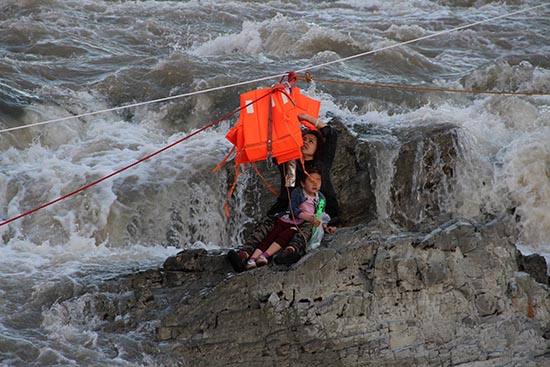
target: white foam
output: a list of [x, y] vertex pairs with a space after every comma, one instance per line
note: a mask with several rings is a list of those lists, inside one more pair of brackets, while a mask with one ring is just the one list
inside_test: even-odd
[[[409, 126], [413, 128], [423, 124], [452, 123], [461, 128], [457, 149], [460, 156], [455, 174], [456, 180], [456, 190], [448, 204], [450, 210], [458, 215], [474, 218], [484, 214], [503, 215], [515, 209], [518, 221], [518, 240], [535, 252], [550, 253], [550, 242], [547, 235], [550, 231], [550, 142], [550, 125], [548, 115], [548, 100], [544, 97], [490, 96], [480, 96], [472, 101], [460, 99], [458, 103], [452, 100], [426, 105], [414, 110], [399, 114], [389, 115], [384, 112], [369, 112], [354, 118], [350, 116], [344, 118], [356, 124], [368, 123], [391, 128]], [[534, 77], [529, 73], [524, 75], [528, 80], [518, 78], [517, 83], [531, 89], [530, 84], [539, 83], [539, 77]], [[377, 205], [385, 208], [384, 203], [379, 201], [381, 194], [377, 192]], [[390, 168], [386, 167], [387, 175], [392, 175]], [[371, 141], [377, 137], [370, 136]], [[376, 174], [380, 178], [384, 174]], [[347, 113], [342, 111], [343, 117]]]
[[224, 55], [225, 54], [250, 54], [255, 55], [261, 53], [263, 46], [263, 41], [259, 32], [259, 24], [248, 21], [243, 21], [242, 30], [239, 34], [232, 34], [220, 36], [214, 39], [210, 40], [195, 48], [191, 53], [197, 56]]
[[549, 240], [547, 235], [550, 231], [550, 144], [550, 127], [535, 132], [522, 134], [499, 152], [499, 164], [495, 174], [495, 180], [499, 189], [510, 197], [510, 201], [516, 206], [516, 213], [520, 216], [522, 233], [526, 242], [543, 250], [550, 250], [547, 246]]

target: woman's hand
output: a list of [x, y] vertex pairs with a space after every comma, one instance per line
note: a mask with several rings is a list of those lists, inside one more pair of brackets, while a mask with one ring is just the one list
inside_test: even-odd
[[326, 124], [322, 122], [318, 119], [310, 115], [305, 113], [302, 113], [297, 115], [299, 120], [302, 121], [306, 121], [314, 125], [317, 130], [318, 128], [318, 130], [326, 126]]
[[331, 234], [336, 232], [336, 227], [332, 226], [328, 226], [324, 225], [324, 232], [327, 234]]

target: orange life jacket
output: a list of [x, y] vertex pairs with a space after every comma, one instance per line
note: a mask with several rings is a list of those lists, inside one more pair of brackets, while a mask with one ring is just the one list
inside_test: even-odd
[[[299, 88], [293, 87], [289, 91], [279, 84], [271, 88], [258, 89], [241, 94], [240, 99], [240, 115], [236, 125], [226, 134], [226, 138], [234, 145], [231, 151], [219, 165], [214, 170], [218, 170], [227, 160], [234, 150], [235, 151], [236, 177], [229, 193], [229, 198], [234, 190], [240, 169], [240, 165], [246, 163], [252, 163], [259, 174], [254, 162], [274, 158], [279, 164], [296, 159], [302, 159], [301, 147], [303, 146], [301, 123], [312, 129], [316, 129], [313, 125], [304, 121], [300, 122], [298, 118], [298, 113], [307, 113], [317, 119], [320, 108], [320, 102], [301, 94]], [[268, 183], [265, 184], [276, 194]], [[226, 214], [229, 214], [226, 202]]]
[[[264, 88], [255, 90], [240, 95], [240, 105], [242, 109], [237, 124], [227, 133], [226, 137], [236, 148], [237, 154], [234, 163], [239, 164], [263, 160], [270, 156], [277, 159], [278, 164], [291, 160], [301, 158], [302, 133], [297, 115], [301, 113], [307, 113], [317, 119], [320, 108], [320, 102], [301, 94], [300, 89], [295, 86], [289, 94], [283, 89]], [[309, 128], [315, 129], [311, 124], [303, 121], [301, 122]]]
[[298, 113], [306, 113], [314, 117], [314, 118], [318, 118], [319, 115], [321, 102], [308, 97], [302, 94], [299, 88], [296, 87], [291, 89], [291, 96], [293, 100], [296, 104], [297, 110], [298, 108]]

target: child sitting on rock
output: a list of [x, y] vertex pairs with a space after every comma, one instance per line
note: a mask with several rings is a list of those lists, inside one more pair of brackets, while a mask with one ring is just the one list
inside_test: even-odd
[[326, 233], [334, 233], [337, 228], [327, 226], [327, 224], [321, 222], [318, 216], [323, 213], [318, 213], [318, 208], [324, 209], [326, 199], [320, 191], [322, 177], [320, 167], [313, 167], [300, 183], [301, 187], [292, 191], [288, 209], [278, 214], [273, 227], [256, 248], [246, 263], [245, 270], [249, 270], [261, 266], [268, 264], [270, 257], [287, 246], [290, 241], [300, 230], [300, 225], [307, 221], [312, 223], [315, 228], [321, 226]]

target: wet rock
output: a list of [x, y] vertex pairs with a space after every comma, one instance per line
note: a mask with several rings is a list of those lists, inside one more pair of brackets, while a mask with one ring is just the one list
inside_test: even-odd
[[213, 251], [209, 252], [203, 249], [193, 249], [178, 253], [176, 256], [174, 256], [166, 259], [163, 265], [163, 269], [170, 271], [195, 272], [202, 272], [206, 271], [220, 273], [218, 272], [225, 273], [232, 269], [226, 264], [220, 264], [219, 260], [219, 256], [222, 252]]
[[436, 218], [446, 211], [445, 201], [454, 186], [454, 175], [457, 153], [455, 148], [457, 144], [457, 126], [443, 124], [418, 127], [409, 130], [404, 129], [396, 133], [402, 145], [395, 163], [395, 173], [392, 181], [391, 192], [393, 207], [392, 219], [409, 230], [413, 229], [428, 218]]
[[[520, 367], [550, 365], [550, 297], [546, 267], [538, 257], [522, 257], [515, 245], [513, 218], [497, 218], [483, 223], [454, 217], [445, 206], [445, 196], [454, 189], [457, 127], [450, 124], [394, 131], [398, 143], [395, 159], [395, 171], [388, 183], [391, 225], [379, 219], [374, 197], [375, 159], [370, 146], [343, 128], [333, 172], [334, 184], [340, 195], [344, 227], [323, 239], [323, 244], [290, 267], [272, 265], [239, 274], [233, 273], [222, 251], [186, 250], [167, 258], [162, 268], [131, 275], [106, 285], [94, 301], [105, 322], [103, 330], [132, 331], [147, 326], [158, 357], [182, 366], [439, 366], [472, 365], [483, 367], [507, 365]], [[248, 209], [253, 216], [261, 217], [272, 200], [271, 194], [257, 190], [264, 185], [251, 185]], [[267, 181], [278, 182], [277, 170], [273, 170]], [[344, 125], [337, 121], [331, 121], [338, 128]]]
[[[225, 271], [227, 264], [224, 254], [195, 250], [183, 251], [166, 260], [167, 269], [158, 269], [158, 275], [162, 279], [160, 288], [150, 279], [159, 279], [151, 274], [135, 274], [133, 278], [146, 277], [146, 281], [131, 280], [128, 292], [135, 294], [125, 308], [128, 329], [149, 320], [157, 320], [152, 338], [160, 342], [162, 355], [181, 362], [182, 366], [227, 366], [232, 365], [265, 366], [293, 365], [326, 366], [329, 360], [333, 366], [433, 366], [475, 363], [480, 366], [492, 366], [506, 360], [516, 366], [529, 366], [549, 362], [540, 353], [550, 348], [547, 327], [550, 323], [550, 299], [548, 289], [520, 270], [515, 259], [516, 251], [507, 219], [480, 224], [465, 220], [453, 220], [429, 232], [394, 235], [366, 225], [345, 228], [327, 238], [323, 245], [290, 267], [272, 265], [239, 274]], [[464, 237], [476, 239], [465, 254], [459, 245]], [[177, 273], [180, 281], [174, 283], [170, 277]], [[114, 312], [115, 308], [103, 308], [103, 312]], [[132, 291], [131, 283], [142, 285]]]
[[[328, 122], [339, 132], [337, 150], [331, 174], [341, 207], [341, 222], [346, 225], [352, 225], [369, 222], [379, 217], [380, 212], [375, 195], [376, 185], [388, 185], [377, 190], [381, 191], [388, 190], [386, 208], [387, 213], [394, 224], [406, 230], [422, 230], [421, 226], [435, 226], [450, 220], [446, 200], [455, 188], [455, 166], [459, 152], [457, 152], [459, 127], [452, 124], [436, 124], [391, 130], [383, 133], [392, 136], [392, 147], [380, 146], [380, 142], [362, 139], [358, 136], [371, 134], [368, 130], [355, 135], [336, 117]], [[272, 194], [258, 177], [254, 177], [247, 188], [247, 214], [260, 219], [267, 211], [272, 200]], [[387, 178], [377, 177], [376, 168], [381, 164], [380, 159], [387, 159], [383, 152], [394, 149], [398, 150], [391, 162], [385, 162], [393, 168], [392, 176]], [[279, 182], [278, 170], [261, 162], [258, 166], [268, 182], [277, 186]]]
[[547, 265], [546, 261], [544, 257], [538, 254], [533, 254], [525, 256], [518, 252], [517, 259], [519, 270], [527, 273], [531, 275], [537, 282], [548, 285], [550, 284], [549, 281]]

